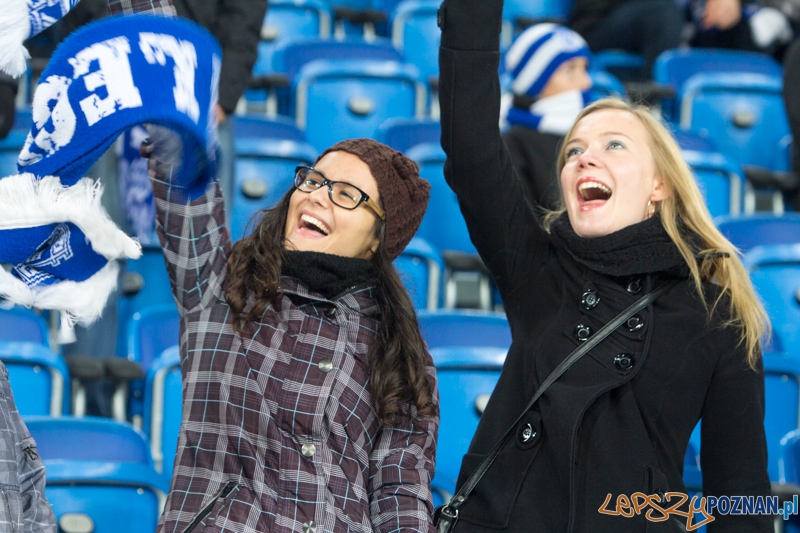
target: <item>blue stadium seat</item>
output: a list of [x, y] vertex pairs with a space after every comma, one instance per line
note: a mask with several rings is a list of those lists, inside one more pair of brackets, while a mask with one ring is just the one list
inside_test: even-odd
[[44, 318], [33, 310], [18, 306], [14, 306], [9, 308], [0, 307], [0, 340], [5, 341], [19, 341], [39, 343], [45, 346], [49, 346], [48, 330], [46, 322]]
[[388, 119], [379, 126], [376, 138], [394, 149], [404, 153], [417, 144], [428, 143], [438, 144], [440, 142], [441, 128], [439, 119], [424, 118], [420, 119], [397, 117]]
[[340, 140], [356, 137], [374, 137], [380, 124], [391, 117], [421, 118], [425, 113], [426, 89], [413, 65], [388, 61], [314, 61], [301, 69], [293, 83], [296, 117], [299, 126], [306, 130], [306, 140], [320, 152]]
[[233, 116], [233, 126], [235, 139], [248, 139], [255, 138], [259, 139], [268, 138], [302, 142], [304, 138], [302, 130], [298, 128], [295, 122], [287, 117], [281, 116], [267, 117], [259, 114], [249, 113], [250, 114], [236, 115]]
[[268, 73], [273, 71], [273, 57], [276, 47], [282, 44], [305, 38], [330, 38], [332, 26], [332, 14], [328, 3], [317, 0], [274, 0], [270, 3], [262, 25], [260, 42], [258, 46], [258, 58], [253, 69], [253, 75]]
[[0, 359], [8, 369], [9, 377], [17, 408], [21, 415], [42, 415], [59, 416], [69, 412], [70, 402], [70, 377], [66, 363], [60, 355], [39, 343], [4, 341], [0, 343]]
[[626, 93], [623, 85], [619, 79], [612, 74], [605, 71], [592, 69], [589, 72], [593, 84], [590, 90], [590, 100], [595, 101], [607, 97], [615, 97], [624, 98]]
[[447, 348], [432, 348], [431, 352], [437, 372], [440, 400], [440, 410], [441, 422], [438, 439], [436, 472], [432, 485], [453, 495], [463, 456], [466, 453], [486, 404], [498, 380], [507, 352], [506, 348], [482, 347], [449, 347]]
[[290, 80], [294, 78], [301, 68], [312, 61], [325, 60], [363, 60], [403, 62], [403, 54], [387, 39], [377, 39], [370, 41], [354, 38], [338, 40], [308, 38], [295, 41], [283, 43], [276, 51], [274, 62], [274, 70], [287, 76]]
[[683, 129], [694, 129], [711, 137], [726, 155], [742, 165], [754, 165], [774, 170], [789, 171], [791, 135], [782, 96], [782, 77], [738, 72], [729, 74], [713, 73], [700, 73], [689, 78], [681, 87], [678, 93], [679, 105], [679, 123]]
[[504, 37], [502, 41], [503, 45], [509, 45], [515, 36], [532, 22], [547, 20], [555, 20], [564, 21], [569, 15], [572, 5], [572, 0], [543, 0], [535, 2], [528, 0], [510, 0], [503, 3], [503, 26], [502, 30]]
[[800, 357], [783, 353], [771, 352], [764, 354], [763, 358], [765, 381], [765, 428], [768, 450], [768, 469], [770, 480], [779, 481], [780, 477], [780, 442], [786, 434], [800, 427], [798, 422], [800, 415]]
[[741, 216], [727, 216], [715, 218], [715, 224], [727, 239], [743, 253], [747, 253], [750, 249], [756, 246], [776, 244], [791, 244], [800, 242], [800, 214], [792, 213], [779, 216], [764, 214]]
[[418, 312], [418, 318], [423, 338], [430, 349], [444, 347], [493, 347], [508, 350], [511, 345], [511, 331], [505, 314], [496, 312], [472, 310], [443, 310], [423, 311]]
[[445, 181], [443, 170], [446, 156], [440, 145], [436, 143], [425, 143], [410, 148], [405, 155], [418, 163], [420, 170], [420, 175], [431, 183], [430, 198], [428, 208], [418, 231], [418, 235], [426, 239], [439, 250], [455, 250], [473, 254], [478, 253], [470, 239], [466, 223], [461, 212], [456, 195]]
[[[174, 304], [162, 304], [145, 308], [135, 313], [129, 321], [126, 328], [127, 350], [127, 358], [140, 364], [146, 376], [150, 367], [165, 349], [180, 344], [180, 319], [178, 311]], [[133, 419], [144, 415], [145, 391], [146, 384], [141, 380], [130, 381], [128, 401], [128, 416]]]
[[773, 335], [772, 350], [780, 350], [800, 359], [800, 234], [795, 234], [797, 244], [774, 244], [754, 247], [744, 256], [743, 260], [755, 288], [763, 303], [772, 323]]
[[246, 138], [236, 137], [235, 142], [236, 155], [234, 195], [230, 214], [231, 224], [231, 235], [234, 240], [238, 240], [247, 234], [248, 223], [258, 211], [274, 206], [293, 185], [294, 171], [297, 166], [312, 164], [318, 155], [316, 150], [303, 141], [273, 138]]
[[653, 75], [654, 81], [668, 85], [674, 89], [677, 93], [689, 78], [698, 73], [719, 73], [723, 74], [734, 72], [760, 74], [773, 77], [782, 77], [782, 67], [777, 61], [764, 54], [731, 50], [691, 48], [692, 49], [676, 49], [664, 51], [655, 61]]
[[37, 444], [38, 451], [43, 460], [47, 474], [46, 496], [63, 530], [68, 520], [74, 524], [79, 520], [90, 527], [80, 530], [92, 533], [139, 533], [143, 531], [154, 531], [169, 487], [168, 479], [155, 472], [145, 437], [131, 426], [106, 419], [31, 417], [24, 419]]
[[727, 215], [737, 215], [742, 212], [744, 183], [741, 168], [721, 153], [696, 150], [682, 150], [683, 157], [692, 169], [712, 217]]
[[398, 4], [392, 15], [391, 24], [392, 42], [396, 48], [402, 52], [406, 61], [415, 65], [419, 70], [424, 80], [438, 79], [438, 56], [441, 32], [437, 24], [437, 15], [440, 2], [436, 0], [406, 0]]
[[156, 469], [169, 479], [172, 474], [182, 416], [182, 388], [179, 347], [173, 346], [163, 351], [148, 369], [145, 391], [144, 429], [149, 439], [151, 453], [154, 459]]
[[[174, 301], [161, 245], [157, 243], [143, 245], [142, 256], [136, 260], [128, 260], [126, 264], [126, 272], [123, 279], [123, 293], [118, 302], [118, 330], [121, 334], [117, 335], [117, 355], [127, 355], [127, 350], [125, 332], [129, 320], [137, 312], [152, 305], [169, 304], [174, 305]], [[130, 290], [132, 294], [126, 294], [126, 290]]]
[[398, 258], [393, 262], [412, 299], [415, 309], [434, 309], [440, 307], [441, 293], [441, 279], [443, 268], [441, 255], [426, 241], [419, 237], [414, 237]]

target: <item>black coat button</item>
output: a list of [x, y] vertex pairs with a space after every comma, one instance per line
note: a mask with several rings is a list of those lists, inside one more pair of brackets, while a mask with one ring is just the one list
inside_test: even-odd
[[639, 330], [644, 327], [644, 321], [637, 316], [633, 316], [628, 319], [626, 323], [626, 327], [627, 327], [629, 331], [634, 332]]
[[585, 342], [592, 334], [592, 330], [590, 326], [585, 324], [580, 324], [575, 328], [574, 335], [577, 340], [581, 342]]
[[592, 290], [588, 290], [583, 293], [581, 303], [587, 310], [591, 310], [599, 304], [600, 299], [596, 292]]
[[523, 422], [518, 426], [517, 433], [517, 439], [519, 447], [523, 449], [527, 449], [533, 446], [538, 433], [532, 424]]
[[622, 353], [616, 356], [614, 360], [614, 364], [617, 370], [624, 371], [628, 371], [633, 368], [635, 360], [630, 354]]
[[642, 288], [642, 284], [641, 279], [637, 278], [630, 281], [627, 286], [626, 289], [629, 293], [634, 294], [638, 294]]
[[335, 316], [336, 312], [336, 308], [334, 307], [328, 307], [330, 308], [325, 309], [324, 313], [326, 317], [332, 318]]

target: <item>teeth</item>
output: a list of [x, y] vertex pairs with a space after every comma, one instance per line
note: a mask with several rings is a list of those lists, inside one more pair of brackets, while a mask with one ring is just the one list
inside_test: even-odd
[[328, 235], [328, 230], [324, 224], [319, 220], [307, 214], [301, 215], [301, 220], [318, 228], [323, 234]]
[[578, 186], [578, 190], [585, 199], [584, 191], [591, 189], [597, 189], [601, 190], [604, 194], [611, 195], [611, 190], [604, 185], [598, 182], [594, 181], [585, 181]]

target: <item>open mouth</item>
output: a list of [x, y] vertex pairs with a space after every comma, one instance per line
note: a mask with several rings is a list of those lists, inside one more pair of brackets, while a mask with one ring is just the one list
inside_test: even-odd
[[322, 221], [308, 214], [302, 214], [299, 223], [299, 228], [304, 229], [318, 233], [323, 236], [329, 235], [330, 231], [329, 227]]
[[608, 200], [612, 195], [612, 191], [606, 186], [599, 182], [588, 180], [578, 184], [578, 192], [581, 198], [584, 202], [601, 201], [603, 202]]

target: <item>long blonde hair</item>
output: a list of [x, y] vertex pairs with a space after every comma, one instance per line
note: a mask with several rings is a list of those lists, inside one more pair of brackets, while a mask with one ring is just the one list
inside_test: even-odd
[[[746, 346], [748, 364], [755, 369], [760, 357], [760, 339], [770, 332], [769, 318], [756, 293], [740, 258], [740, 253], [722, 234], [715, 226], [692, 172], [686, 163], [675, 140], [665, 127], [646, 107], [630, 104], [617, 98], [605, 98], [591, 104], [580, 113], [565, 139], [570, 139], [578, 122], [587, 115], [602, 110], [615, 110], [628, 112], [637, 117], [649, 134], [648, 144], [655, 160], [655, 166], [669, 194], [655, 206], [660, 214], [662, 225], [683, 256], [689, 269], [697, 291], [711, 315], [724, 296], [728, 295], [729, 308], [725, 325], [738, 328], [740, 332], [740, 342]], [[709, 309], [702, 287], [703, 282], [715, 282], [721, 289]], [[697, 256], [682, 235], [681, 229], [699, 236], [701, 249]], [[563, 198], [560, 210], [548, 212], [544, 220], [544, 226], [549, 232], [552, 222], [566, 210]], [[557, 164], [559, 176], [566, 163], [565, 143], [561, 148]]]

